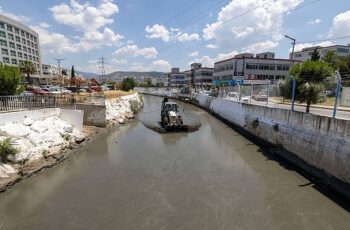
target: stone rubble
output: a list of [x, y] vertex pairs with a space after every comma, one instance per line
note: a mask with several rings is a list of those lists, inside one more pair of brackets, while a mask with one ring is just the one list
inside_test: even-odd
[[108, 123], [111, 124], [115, 123], [124, 124], [127, 119], [130, 119], [134, 117], [134, 114], [132, 110], [132, 103], [134, 103], [135, 109], [138, 110], [143, 106], [143, 102], [139, 94], [136, 93], [131, 95], [110, 99], [105, 100], [106, 108], [106, 118]]

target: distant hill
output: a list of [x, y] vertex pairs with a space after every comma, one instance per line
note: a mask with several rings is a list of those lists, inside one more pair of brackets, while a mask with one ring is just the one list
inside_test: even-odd
[[156, 77], [160, 77], [164, 74], [161, 72], [145, 72], [127, 71], [118, 71], [111, 73], [106, 76], [109, 77], [113, 78], [128, 77], [153, 77], [158, 78]]
[[86, 78], [95, 78], [99, 76], [98, 74], [89, 72], [77, 71], [76, 72], [76, 73], [85, 77]]

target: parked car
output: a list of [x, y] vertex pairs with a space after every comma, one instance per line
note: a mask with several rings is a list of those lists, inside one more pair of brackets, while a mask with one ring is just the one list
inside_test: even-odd
[[250, 97], [242, 95], [241, 99], [241, 103], [249, 103], [250, 99]]
[[266, 101], [267, 100], [267, 96], [266, 92], [260, 92], [255, 96], [255, 100], [258, 101]]
[[29, 91], [24, 91], [19, 95], [22, 96], [32, 96], [35, 94], [33, 92]]
[[36, 95], [47, 95], [50, 93], [46, 91], [39, 88], [40, 89], [33, 89], [31, 92]]

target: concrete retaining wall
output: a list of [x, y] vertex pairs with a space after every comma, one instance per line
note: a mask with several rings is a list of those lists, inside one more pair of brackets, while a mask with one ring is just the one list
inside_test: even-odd
[[105, 105], [101, 105], [81, 104], [77, 104], [76, 107], [79, 110], [83, 110], [84, 112], [83, 123], [84, 125], [88, 125], [100, 127], [106, 127], [107, 123], [106, 118], [106, 107]]
[[73, 110], [61, 109], [60, 111], [59, 118], [65, 121], [69, 124], [74, 128], [80, 131], [82, 131], [83, 127], [83, 123], [84, 111], [80, 110]]
[[5, 113], [1, 113], [0, 116], [0, 125], [8, 123], [17, 123], [22, 122], [24, 119], [29, 118], [27, 119], [37, 120], [53, 116], [59, 116], [60, 112], [60, 108], [48, 108], [46, 109], [40, 109], [36, 110], [24, 111]]
[[75, 128], [81, 131], [83, 126], [83, 116], [84, 112], [80, 110], [71, 110], [56, 108], [48, 108], [46, 109], [40, 109], [36, 110], [24, 111], [5, 113], [0, 114], [0, 125], [5, 124], [14, 123], [18, 123], [22, 122], [27, 118], [33, 120], [41, 120], [45, 118], [56, 116], [71, 125]]
[[313, 175], [321, 179], [326, 183], [349, 197], [350, 197], [350, 121], [299, 112], [293, 112], [286, 109], [268, 108], [263, 106], [243, 104], [228, 100], [219, 98], [214, 98], [202, 95], [197, 95], [196, 99], [200, 105], [208, 109], [228, 121], [231, 122], [259, 139], [271, 144], [280, 149], [279, 154], [283, 157], [289, 160], [293, 158], [293, 162]]

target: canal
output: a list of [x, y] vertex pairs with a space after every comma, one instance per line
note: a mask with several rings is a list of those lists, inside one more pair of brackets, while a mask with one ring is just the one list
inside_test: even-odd
[[124, 230], [146, 229], [150, 230], [167, 229], [195, 230], [262, 229], [327, 229], [346, 230], [350, 229], [350, 213], [321, 192], [304, 177], [265, 154], [261, 148], [246, 139], [218, 120], [202, 110], [187, 104], [179, 104], [184, 109], [185, 119], [200, 121], [202, 125], [197, 132], [182, 134], [159, 134], [145, 127], [142, 123], [158, 120], [161, 97], [144, 96], [145, 106], [138, 118], [100, 138], [95, 144], [82, 147], [81, 152], [65, 162], [16, 185], [5, 193], [0, 194], [0, 229], [19, 229], [32, 230], [49, 229], [53, 230], [70, 229], [117, 229]]

